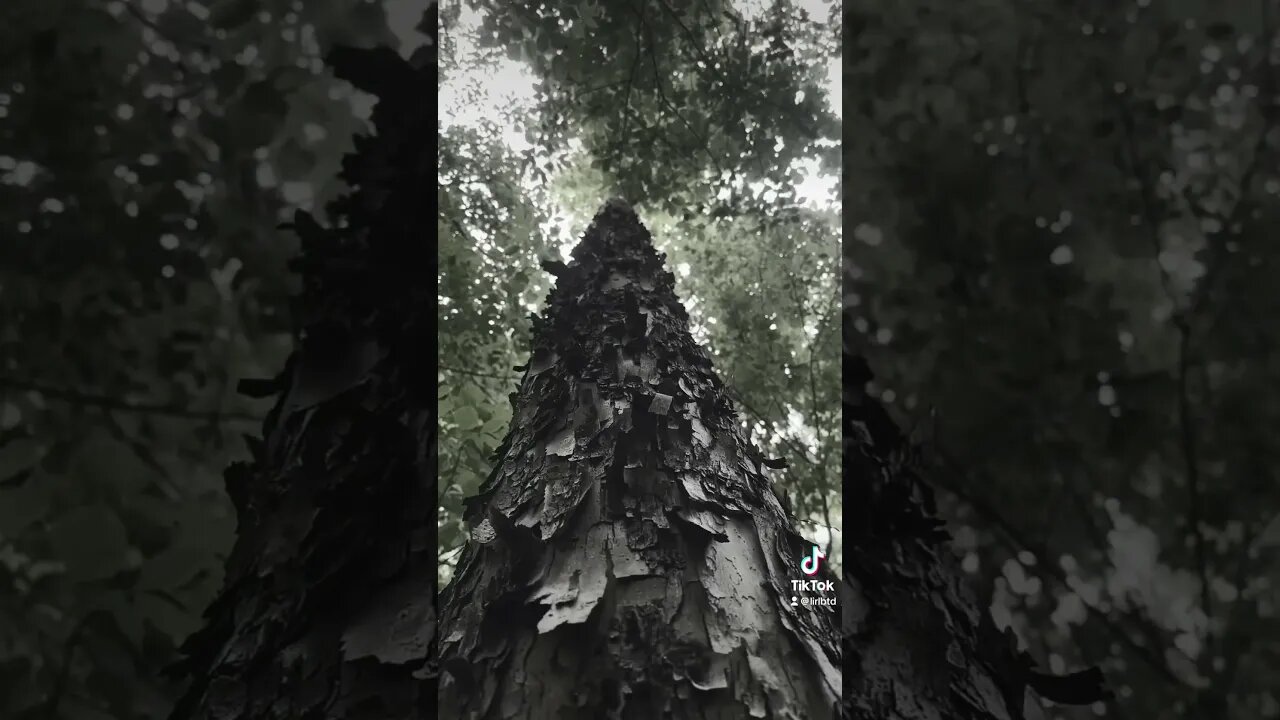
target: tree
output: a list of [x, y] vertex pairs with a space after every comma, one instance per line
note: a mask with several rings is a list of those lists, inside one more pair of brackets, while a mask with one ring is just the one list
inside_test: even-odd
[[238, 514], [237, 542], [228, 560], [224, 587], [207, 612], [207, 625], [184, 644], [185, 660], [176, 670], [194, 679], [172, 718], [418, 718], [431, 716], [434, 695], [429, 661], [433, 634], [435, 565], [431, 540], [434, 511], [436, 407], [430, 379], [433, 295], [428, 280], [435, 252], [422, 230], [433, 220], [434, 208], [421, 200], [433, 158], [425, 131], [433, 109], [428, 97], [429, 53], [420, 51], [411, 65], [387, 48], [375, 50], [336, 49], [328, 58], [337, 75], [379, 98], [373, 112], [374, 136], [357, 138], [357, 152], [344, 158], [342, 177], [356, 191], [331, 205], [334, 227], [324, 228], [300, 211], [293, 224], [305, 248], [295, 265], [302, 275], [302, 341], [280, 376], [268, 381], [241, 381], [241, 391], [252, 396], [280, 395], [264, 425], [264, 439], [248, 438], [254, 461], [233, 465], [226, 473], [227, 490]]
[[1030, 655], [1018, 651], [1016, 635], [997, 630], [987, 609], [976, 606], [944, 544], [948, 537], [936, 515], [932, 492], [921, 476], [920, 448], [903, 437], [881, 404], [866, 393], [865, 385], [874, 378], [864, 358], [846, 347], [844, 415], [845, 453], [845, 505], [853, 515], [843, 578], [845, 682], [843, 716], [860, 720], [947, 718], [951, 720], [1022, 720], [1024, 716], [1024, 694], [1028, 686], [1047, 699], [1064, 704], [1089, 704], [1106, 698], [1100, 671], [1095, 667], [1062, 678], [1034, 671]]
[[558, 280], [533, 331], [532, 351], [517, 393], [512, 393], [513, 420], [490, 477], [466, 505], [471, 540], [441, 598], [440, 711], [444, 718], [833, 718], [841, 688], [836, 607], [791, 605], [791, 580], [803, 577], [793, 569], [810, 547], [794, 530], [765, 473], [780, 464], [761, 456], [745, 438], [735, 411], [705, 352], [689, 335], [688, 319], [648, 232], [627, 204], [611, 200], [596, 217], [568, 264], [545, 264]]
[[289, 306], [295, 279], [285, 270], [296, 240], [274, 226], [310, 194], [317, 209], [341, 191], [336, 167], [367, 116], [362, 94], [327, 71], [320, 57], [337, 42], [362, 46], [394, 41], [381, 3], [350, 0], [292, 3], [60, 2], [10, 0], [0, 10], [0, 286], [0, 598], [0, 718], [150, 720], [165, 715], [182, 688], [162, 675], [221, 584], [223, 562], [234, 538], [235, 516], [222, 484], [227, 463], [247, 456], [238, 434], [256, 431], [271, 403], [235, 396], [235, 378], [273, 375], [287, 356], [295, 333]]
[[[803, 533], [829, 546], [833, 570], [841, 556], [839, 492], [839, 202], [835, 195], [818, 198], [839, 176], [839, 95], [831, 93], [841, 50], [834, 14], [794, 2], [735, 8], [730, 3], [546, 4], [535, 7], [471, 0], [444, 4], [442, 43], [441, 132], [440, 313], [441, 417], [441, 583], [447, 584], [465, 537], [461, 501], [479, 490], [510, 419], [509, 391], [528, 346], [529, 314], [550, 286], [536, 259], [569, 251], [604, 197], [620, 194], [637, 206], [677, 279], [676, 291], [690, 315], [693, 337], [710, 353], [754, 444], [768, 455], [785, 455], [791, 465], [779, 484]], [[517, 103], [504, 96], [513, 85], [487, 83], [493, 74], [526, 78]], [[451, 23], [449, 9], [461, 4], [471, 18]], [[486, 102], [482, 88], [504, 102]], [[469, 110], [485, 107], [482, 121]]]

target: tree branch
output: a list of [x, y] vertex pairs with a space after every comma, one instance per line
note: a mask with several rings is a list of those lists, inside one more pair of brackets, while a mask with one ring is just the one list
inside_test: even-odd
[[1140, 163], [1135, 139], [1137, 131], [1133, 117], [1123, 101], [1118, 101], [1130, 168], [1140, 187], [1145, 228], [1154, 253], [1163, 290], [1173, 306], [1171, 316], [1179, 338], [1177, 379], [1178, 385], [1178, 420], [1180, 435], [1180, 448], [1185, 468], [1188, 490], [1186, 513], [1188, 529], [1192, 540], [1194, 558], [1200, 581], [1200, 598], [1205, 615], [1212, 615], [1206, 546], [1200, 515], [1201, 498], [1197, 451], [1196, 434], [1192, 421], [1188, 372], [1190, 364], [1189, 350], [1191, 329], [1189, 319], [1186, 315], [1190, 308], [1180, 308], [1169, 274], [1159, 260], [1163, 250], [1159, 230], [1163, 219], [1157, 210], [1155, 194], [1148, 175]]
[[657, 50], [652, 28], [647, 23], [643, 9], [637, 10], [637, 15], [642, 27], [646, 32], [649, 38], [649, 57], [654, 76], [655, 90], [663, 105], [684, 124], [707, 155], [718, 175], [722, 174], [719, 164], [715, 156], [710, 150], [709, 141], [696, 130], [692, 125], [671, 103], [666, 97], [664, 91], [660, 73], [657, 64]]
[[258, 415], [235, 411], [220, 411], [194, 410], [173, 404], [133, 402], [113, 397], [60, 388], [36, 382], [0, 377], [0, 387], [21, 391], [30, 391], [39, 393], [45, 397], [79, 405], [89, 406], [109, 410], [213, 421], [261, 422], [263, 418]]
[[818, 461], [810, 457], [807, 451], [796, 443], [789, 437], [778, 431], [775, 425], [754, 409], [737, 393], [731, 390], [726, 386], [726, 392], [736, 404], [744, 409], [750, 414], [770, 432], [779, 438], [780, 442], [810, 465], [818, 466]]
[[519, 376], [506, 374], [492, 373], [480, 371], [470, 370], [439, 364], [438, 368], [446, 372], [479, 377], [489, 378], [508, 381], [514, 381], [519, 380]]
[[1193, 424], [1189, 385], [1189, 359], [1190, 327], [1186, 318], [1179, 317], [1175, 321], [1179, 335], [1178, 366], [1178, 418], [1180, 433], [1180, 445], [1187, 477], [1188, 491], [1187, 519], [1193, 542], [1193, 550], [1200, 581], [1201, 603], [1206, 616], [1212, 617], [1212, 600], [1209, 581], [1206, 545], [1200, 518], [1201, 495], [1196, 433]]
[[634, 41], [636, 48], [630, 74], [626, 84], [623, 109], [624, 113], [621, 133], [619, 139], [615, 142], [619, 142], [626, 137], [631, 115], [630, 99], [636, 75], [640, 64], [643, 47], [642, 35], [643, 25], [637, 25]]

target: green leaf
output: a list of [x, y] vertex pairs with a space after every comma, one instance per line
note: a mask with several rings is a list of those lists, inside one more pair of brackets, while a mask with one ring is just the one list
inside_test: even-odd
[[257, 0], [224, 0], [215, 5], [212, 9], [208, 22], [210, 26], [216, 29], [227, 30], [241, 26], [249, 22], [261, 8], [261, 3]]
[[41, 447], [35, 440], [24, 438], [9, 443], [0, 448], [0, 487], [17, 487], [29, 480], [32, 471], [43, 455]]
[[466, 430], [472, 429], [480, 423], [480, 419], [476, 410], [473, 406], [465, 405], [456, 410], [453, 414], [453, 421], [458, 425], [459, 429]]
[[50, 542], [57, 559], [66, 564], [69, 574], [80, 580], [98, 580], [108, 578], [130, 567], [130, 547], [125, 528], [114, 511], [107, 506], [82, 506], [71, 510], [55, 521], [50, 529]]
[[0, 528], [6, 536], [16, 536], [34, 524], [43, 521], [47, 516], [54, 502], [54, 487], [49, 477], [39, 474], [20, 487], [14, 488], [0, 488]]

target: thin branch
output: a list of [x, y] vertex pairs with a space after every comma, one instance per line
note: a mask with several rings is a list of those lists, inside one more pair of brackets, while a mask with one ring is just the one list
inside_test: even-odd
[[1180, 433], [1180, 448], [1184, 463], [1188, 489], [1186, 514], [1188, 528], [1192, 541], [1194, 558], [1200, 581], [1200, 598], [1204, 612], [1211, 616], [1211, 594], [1209, 585], [1206, 543], [1201, 525], [1200, 511], [1201, 499], [1196, 434], [1193, 424], [1189, 383], [1191, 325], [1185, 314], [1190, 308], [1181, 309], [1168, 272], [1161, 263], [1162, 245], [1159, 232], [1162, 219], [1156, 208], [1156, 197], [1148, 176], [1140, 163], [1135, 137], [1137, 132], [1133, 118], [1123, 101], [1117, 101], [1125, 137], [1125, 142], [1131, 171], [1139, 184], [1147, 237], [1153, 248], [1163, 290], [1173, 306], [1171, 317], [1179, 338], [1177, 382], [1178, 386], [1178, 421]]
[[1252, 523], [1245, 523], [1246, 530], [1242, 538], [1233, 581], [1238, 593], [1227, 618], [1219, 656], [1225, 658], [1225, 665], [1218, 678], [1211, 686], [1224, 697], [1231, 693], [1241, 661], [1256, 638], [1248, 629], [1241, 616], [1249, 603], [1244, 599], [1244, 590], [1252, 569], [1249, 559], [1249, 552], [1257, 533]]
[[[831, 512], [827, 482], [827, 455], [818, 407], [819, 399], [817, 388], [815, 368], [817, 363], [816, 349], [817, 341], [826, 319], [825, 316], [818, 326], [818, 331], [809, 345], [809, 356], [807, 366], [810, 396], [809, 409], [811, 424], [814, 430], [816, 445], [820, 448], [817, 466], [817, 475], [821, 485], [819, 493], [824, 521], [830, 528]], [[793, 301], [795, 301], [799, 312], [802, 331], [809, 318], [809, 311], [803, 293], [798, 293], [794, 275], [789, 283]], [[829, 534], [825, 553], [831, 555], [834, 537]]]
[[465, 546], [465, 541], [437, 553], [437, 562], [448, 562], [454, 558], [447, 557], [458, 552]]
[[1178, 370], [1178, 412], [1181, 446], [1188, 486], [1188, 521], [1193, 542], [1193, 550], [1199, 575], [1202, 607], [1206, 615], [1212, 617], [1212, 600], [1209, 580], [1206, 541], [1203, 535], [1199, 508], [1202, 504], [1196, 433], [1193, 424], [1189, 385], [1189, 363], [1190, 327], [1186, 318], [1177, 318], [1175, 322], [1179, 333]]
[[814, 520], [797, 517], [794, 522], [818, 527], [822, 527], [834, 533], [843, 532], [842, 528], [835, 527], [828, 524], [821, 523]]
[[58, 710], [63, 697], [67, 695], [67, 685], [69, 681], [72, 663], [76, 652], [82, 641], [88, 623], [94, 616], [103, 612], [100, 608], [89, 612], [80, 618], [73, 627], [64, 643], [62, 656], [54, 682], [44, 708], [44, 717], [48, 720], [53, 720], [59, 716]]
[[[159, 25], [157, 21], [135, 6], [133, 0], [121, 0], [120, 5], [141, 24], [174, 47], [179, 56], [176, 60], [160, 56], [151, 47], [145, 47], [146, 43], [143, 43], [145, 51], [152, 57], [170, 62], [178, 69], [184, 80], [190, 75], [189, 70], [181, 58], [180, 44], [170, 36]], [[201, 50], [207, 53], [210, 48], [203, 42], [200, 46]], [[198, 85], [195, 90], [203, 89], [204, 85]]]
[[719, 176], [722, 172], [717, 159], [710, 149], [710, 144], [706, 137], [702, 136], [684, 116], [673, 106], [664, 93], [660, 72], [657, 63], [657, 47], [654, 39], [652, 27], [648, 25], [643, 9], [636, 12], [641, 25], [649, 37], [649, 56], [654, 78], [655, 90], [663, 105], [684, 124], [707, 155]]
[[134, 402], [113, 397], [82, 392], [46, 385], [41, 383], [0, 377], [0, 386], [20, 391], [33, 391], [39, 393], [44, 397], [79, 405], [95, 407], [107, 410], [214, 421], [261, 422], [263, 418], [258, 415], [235, 411], [220, 411], [194, 410], [173, 404], [149, 403]]
[[153, 31], [159, 36], [167, 41], [176, 45], [173, 41], [159, 26], [157, 22], [133, 4], [132, 0], [124, 0], [120, 4], [126, 11], [142, 24]]
[[568, 82], [574, 86], [573, 98], [578, 99], [584, 96], [600, 90], [614, 88], [623, 85], [626, 80], [620, 80], [608, 82], [583, 89], [576, 86], [584, 82], [583, 80], [569, 79]]
[[492, 373], [458, 368], [441, 364], [437, 367], [443, 371], [451, 373], [509, 381], [514, 381], [519, 380], [519, 376], [508, 374]]
[[1160, 255], [1164, 252], [1159, 232], [1162, 219], [1157, 210], [1157, 198], [1149, 178], [1141, 164], [1137, 150], [1136, 136], [1137, 132], [1136, 125], [1132, 115], [1121, 99], [1117, 99], [1117, 106], [1125, 138], [1124, 148], [1130, 171], [1139, 186], [1142, 214], [1148, 241], [1153, 249], [1162, 289], [1173, 307], [1173, 313], [1178, 312], [1177, 296], [1173, 288], [1169, 273], [1160, 262]]
[[[823, 515], [824, 525], [828, 530], [832, 530], [831, 523], [830, 505], [827, 492], [821, 492], [820, 495]], [[833, 533], [829, 533], [825, 551], [826, 555], [830, 557], [832, 552], [834, 537]]]
[[807, 451], [796, 443], [789, 437], [778, 431], [774, 425], [745, 401], [739, 393], [734, 392], [726, 387], [726, 392], [735, 403], [744, 409], [750, 414], [770, 432], [777, 437], [781, 443], [808, 463], [814, 466], [818, 466], [818, 461], [810, 457]]
[[641, 35], [643, 28], [641, 24], [636, 27], [635, 44], [635, 52], [629, 77], [625, 88], [623, 109], [624, 113], [621, 134], [615, 142], [619, 143], [627, 137], [627, 131], [631, 116], [631, 110], [630, 99], [636, 75], [640, 64], [643, 46]]
[[500, 267], [504, 265], [505, 261], [495, 257], [487, 250], [482, 245], [483, 240], [476, 240], [462, 225], [455, 217], [450, 217], [450, 223], [458, 233], [472, 243], [471, 248], [483, 257]]

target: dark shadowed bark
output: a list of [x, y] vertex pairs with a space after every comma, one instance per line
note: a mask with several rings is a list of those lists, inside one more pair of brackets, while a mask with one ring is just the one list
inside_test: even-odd
[[378, 96], [372, 137], [357, 138], [357, 152], [344, 158], [342, 178], [358, 190], [331, 207], [336, 227], [328, 230], [300, 212], [294, 222], [304, 250], [296, 265], [305, 287], [299, 301], [303, 340], [278, 379], [241, 383], [242, 392], [255, 396], [280, 395], [264, 424], [264, 439], [248, 438], [254, 460], [229, 468], [226, 487], [238, 513], [238, 538], [227, 562], [224, 588], [206, 613], [207, 626], [188, 640], [179, 669], [193, 681], [171, 718], [245, 719], [360, 718], [391, 720], [434, 716], [434, 684], [429, 659], [435, 624], [435, 406], [433, 365], [435, 252], [429, 233], [436, 213], [428, 198], [428, 172], [434, 161], [429, 132], [434, 114], [428, 77], [434, 70], [433, 53], [409, 64], [386, 48], [372, 51], [335, 50], [329, 59], [337, 75]]
[[922, 480], [919, 450], [903, 438], [883, 407], [863, 389], [873, 377], [863, 358], [851, 354], [846, 339], [844, 377], [845, 466], [844, 487], [846, 549], [842, 592], [845, 670], [844, 716], [856, 720], [1026, 720], [1041, 717], [1036, 702], [1024, 703], [1027, 686], [1047, 699], [1066, 704], [1088, 704], [1105, 698], [1101, 674], [1096, 667], [1063, 678], [1034, 672], [1029, 656], [1018, 652], [1014, 634], [997, 630], [987, 610], [975, 604], [950, 553], [927, 485]]
[[687, 316], [647, 232], [627, 205], [612, 200], [596, 218], [568, 264], [545, 264], [559, 278], [542, 317], [536, 322], [532, 352], [514, 401], [513, 425], [496, 455], [496, 468], [466, 511], [473, 535], [441, 600], [441, 717], [527, 720], [833, 718], [841, 687], [837, 607], [791, 607], [791, 580], [802, 578], [797, 562], [810, 547], [795, 532], [771, 488], [763, 458], [749, 445], [705, 351], [690, 338]]

